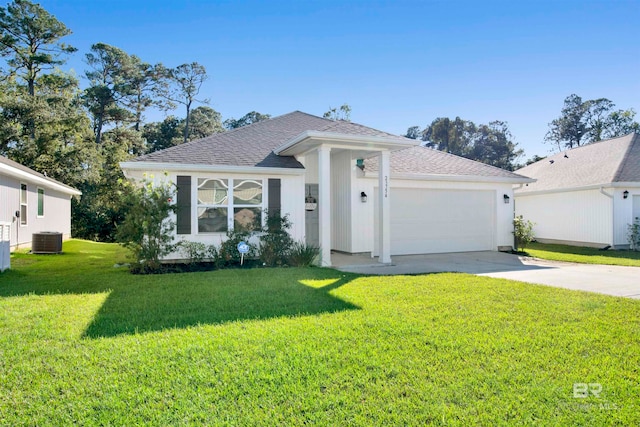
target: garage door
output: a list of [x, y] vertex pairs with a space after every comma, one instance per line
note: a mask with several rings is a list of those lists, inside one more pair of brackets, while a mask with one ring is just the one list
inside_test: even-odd
[[[494, 237], [495, 233], [495, 191], [413, 189], [393, 188], [391, 198], [391, 255], [456, 252], [490, 250], [495, 249]], [[376, 254], [378, 240], [376, 232]], [[374, 223], [377, 224], [377, 215]]]

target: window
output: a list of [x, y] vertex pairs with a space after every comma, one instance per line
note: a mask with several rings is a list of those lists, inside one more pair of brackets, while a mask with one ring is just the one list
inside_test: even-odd
[[263, 206], [263, 191], [262, 180], [236, 179], [199, 178], [197, 192], [198, 205], [197, 209], [198, 217], [198, 232], [202, 233], [219, 232], [227, 232], [232, 223], [234, 228], [240, 225], [251, 226], [257, 220], [261, 220], [261, 214]]
[[37, 189], [37, 194], [38, 198], [37, 200], [38, 204], [37, 209], [37, 216], [40, 217], [44, 217], [44, 189], [40, 188]]
[[20, 187], [20, 225], [25, 226], [27, 225], [27, 184], [22, 184], [21, 182]]

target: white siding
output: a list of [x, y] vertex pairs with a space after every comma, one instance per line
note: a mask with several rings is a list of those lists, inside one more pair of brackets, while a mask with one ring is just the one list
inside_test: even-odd
[[[629, 243], [627, 235], [628, 231], [628, 226], [633, 223], [635, 216], [640, 216], [640, 188], [630, 188], [616, 188], [615, 190], [609, 189], [608, 192], [613, 193], [614, 211], [614, 245], [617, 247], [628, 247]], [[629, 192], [627, 199], [624, 199], [623, 193], [625, 190]], [[636, 210], [634, 212], [634, 205]]]
[[332, 249], [347, 252], [352, 252], [351, 235], [351, 207], [352, 203], [351, 196], [352, 191], [351, 184], [351, 151], [342, 151], [331, 155], [331, 197]]
[[613, 199], [602, 193], [597, 189], [534, 195], [516, 195], [516, 213], [535, 223], [534, 232], [537, 238], [577, 244], [583, 243], [594, 245], [612, 245], [613, 237], [613, 219], [612, 204], [615, 197], [614, 191], [610, 188], [604, 190], [609, 194], [614, 194]]
[[[0, 221], [11, 222], [11, 246], [14, 250], [17, 244], [21, 247], [29, 247], [32, 239], [32, 234], [47, 231], [61, 232], [65, 240], [71, 236], [71, 203], [69, 195], [46, 187], [40, 183], [33, 183], [26, 179], [19, 179], [6, 175], [0, 175]], [[15, 212], [20, 209], [20, 183], [27, 184], [27, 225], [21, 225], [15, 218]], [[44, 197], [44, 216], [38, 218], [37, 213], [38, 201], [37, 188], [43, 188], [45, 192]]]

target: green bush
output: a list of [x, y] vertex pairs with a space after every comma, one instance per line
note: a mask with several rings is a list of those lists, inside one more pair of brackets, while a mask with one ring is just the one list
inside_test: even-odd
[[255, 258], [256, 256], [256, 245], [248, 241], [254, 234], [254, 227], [237, 225], [233, 230], [230, 230], [226, 233], [227, 239], [223, 242], [218, 250], [217, 262], [220, 268], [240, 264], [241, 256], [236, 246], [241, 242], [245, 242], [249, 247], [249, 252], [244, 255], [244, 260]]
[[534, 223], [529, 220], [525, 220], [522, 215], [515, 217], [513, 222], [514, 226], [514, 231], [516, 250], [523, 252], [526, 248], [535, 238], [533, 231]]
[[193, 268], [199, 264], [203, 263], [207, 257], [207, 246], [203, 243], [183, 240], [177, 244], [178, 250], [179, 248], [181, 254], [186, 257], [186, 262], [189, 266]]
[[320, 254], [320, 248], [316, 246], [310, 245], [304, 242], [294, 242], [289, 253], [289, 257], [288, 261], [290, 266], [297, 267], [306, 267], [314, 265], [316, 261]]
[[640, 250], [640, 218], [635, 218], [633, 224], [628, 224], [627, 238], [630, 245], [630, 249], [636, 251]]
[[175, 193], [175, 185], [170, 182], [162, 182], [156, 185], [145, 177], [140, 183], [127, 182], [125, 186], [129, 189], [124, 196], [124, 203], [126, 207], [126, 212], [124, 220], [118, 228], [116, 235], [117, 241], [131, 251], [134, 260], [130, 268], [133, 273], [153, 273], [162, 270], [161, 259], [173, 251], [175, 247], [172, 233], [176, 224], [168, 217], [175, 209], [172, 200]]
[[267, 220], [265, 226], [261, 228], [260, 244], [258, 248], [258, 257], [264, 266], [272, 267], [288, 265], [288, 261], [291, 249], [294, 242], [288, 231], [292, 225], [287, 215], [281, 216], [279, 212], [271, 212], [267, 211], [266, 216]]

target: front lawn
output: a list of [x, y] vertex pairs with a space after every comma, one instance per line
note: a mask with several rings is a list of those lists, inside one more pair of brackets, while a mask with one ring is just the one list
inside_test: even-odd
[[526, 247], [526, 252], [533, 257], [550, 260], [569, 262], [593, 264], [618, 265], [623, 266], [635, 266], [640, 267], [640, 251], [618, 250], [609, 250], [603, 251], [596, 248], [580, 247], [564, 245], [536, 243], [531, 243]]
[[16, 255], [12, 260], [13, 270], [0, 274], [0, 425], [510, 425], [639, 425], [640, 301], [584, 293], [463, 274], [439, 274], [419, 276], [367, 277], [318, 268], [233, 270], [153, 276], [133, 276], [112, 265], [123, 260], [122, 250], [114, 245], [66, 241], [64, 255]]

